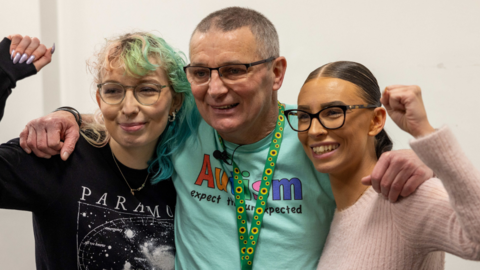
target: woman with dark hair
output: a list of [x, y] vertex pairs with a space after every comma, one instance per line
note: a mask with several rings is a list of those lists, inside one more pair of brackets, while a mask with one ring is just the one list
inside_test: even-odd
[[[311, 73], [302, 87], [298, 100], [298, 109], [284, 111], [291, 126], [296, 131], [305, 151], [318, 171], [329, 174], [332, 189], [337, 206], [323, 253], [317, 269], [444, 269], [444, 251], [467, 259], [480, 260], [480, 182], [480, 174], [464, 155], [450, 130], [446, 126], [438, 130], [433, 129], [427, 118], [419, 86], [388, 86], [382, 98], [376, 79], [366, 67], [358, 63], [342, 61], [326, 64]], [[409, 144], [425, 164], [432, 168], [439, 179], [431, 179], [424, 184], [412, 195], [396, 203], [391, 203], [361, 182], [369, 182], [365, 175], [370, 175], [381, 153], [392, 149], [392, 143], [383, 129], [387, 112], [398, 126], [415, 137]], [[380, 106], [383, 102], [386, 110]]]

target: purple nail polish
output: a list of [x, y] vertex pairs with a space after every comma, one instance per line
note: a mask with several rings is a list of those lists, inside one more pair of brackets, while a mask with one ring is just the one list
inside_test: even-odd
[[51, 51], [52, 55], [55, 51], [55, 42], [52, 47]]
[[20, 59], [19, 64], [21, 64], [25, 62], [28, 58], [28, 56], [25, 52]]
[[15, 50], [14, 49], [11, 53], [11, 60], [13, 60], [15, 54]]
[[31, 57], [27, 60], [26, 64], [30, 64], [34, 61], [35, 57], [33, 54], [32, 56], [29, 56]]
[[21, 56], [20, 53], [17, 53], [13, 60], [13, 64], [17, 64], [20, 59]]

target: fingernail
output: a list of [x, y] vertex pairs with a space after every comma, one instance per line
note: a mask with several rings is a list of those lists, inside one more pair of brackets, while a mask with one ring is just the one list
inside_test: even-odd
[[17, 62], [19, 61], [21, 56], [20, 53], [17, 53], [13, 60], [13, 64], [19, 63]]
[[20, 59], [19, 63], [21, 64], [25, 62], [28, 58], [28, 56], [25, 52]]
[[62, 157], [63, 160], [67, 160], [69, 156], [68, 152], [63, 152]]
[[32, 153], [30, 152], [32, 151], [28, 148], [24, 148], [23, 150], [28, 154]]
[[52, 55], [55, 51], [55, 43], [54, 43], [51, 49], [51, 50]]
[[26, 64], [30, 64], [34, 61], [35, 57], [33, 54], [32, 56], [29, 56], [31, 57], [27, 60]]
[[14, 49], [11, 53], [11, 60], [13, 60], [15, 54], [15, 50]]

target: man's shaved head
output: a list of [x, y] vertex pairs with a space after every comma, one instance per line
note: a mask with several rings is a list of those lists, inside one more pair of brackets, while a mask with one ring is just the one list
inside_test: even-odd
[[244, 27], [249, 27], [257, 42], [257, 52], [261, 58], [278, 57], [279, 55], [279, 42], [278, 35], [274, 26], [264, 15], [252, 9], [237, 7], [230, 7], [216, 11], [210, 14], [199, 23], [193, 33], [192, 36], [196, 33], [205, 33], [211, 30], [215, 30], [225, 32], [229, 32]]

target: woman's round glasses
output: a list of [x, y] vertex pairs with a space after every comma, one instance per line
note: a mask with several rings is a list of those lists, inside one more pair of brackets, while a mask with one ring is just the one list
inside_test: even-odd
[[143, 83], [136, 86], [126, 86], [119, 83], [108, 82], [99, 84], [97, 86], [101, 99], [106, 103], [112, 105], [116, 105], [121, 103], [125, 97], [127, 88], [133, 88], [134, 96], [139, 103], [146, 106], [156, 103], [160, 95], [162, 89], [169, 86], [168, 85], [164, 85], [149, 83]]
[[346, 116], [346, 111], [349, 109], [374, 108], [380, 107], [377, 105], [368, 105], [340, 105], [330, 106], [321, 110], [315, 114], [312, 114], [303, 110], [294, 109], [292, 110], [285, 110], [284, 113], [291, 128], [298, 132], [302, 132], [307, 131], [311, 127], [312, 119], [316, 118], [325, 129], [333, 130], [340, 128], [344, 125]]

